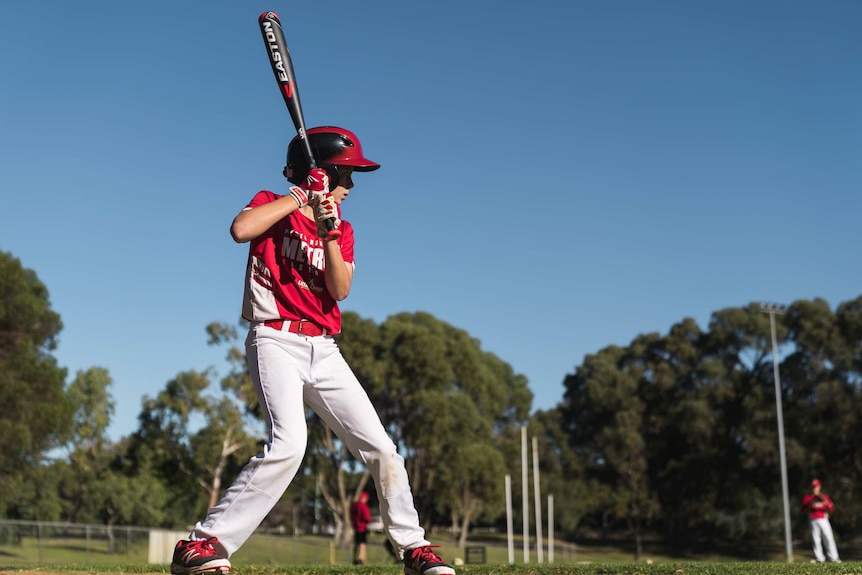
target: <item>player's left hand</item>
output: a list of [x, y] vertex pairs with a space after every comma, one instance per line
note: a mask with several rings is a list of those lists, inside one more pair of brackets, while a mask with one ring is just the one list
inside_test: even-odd
[[329, 176], [325, 170], [320, 168], [316, 168], [310, 171], [306, 179], [306, 184], [302, 187], [313, 195], [325, 195], [330, 192], [329, 185], [330, 181]]
[[332, 194], [327, 193], [324, 195], [320, 195], [313, 204], [314, 210], [314, 215], [317, 226], [318, 236], [325, 239], [329, 230], [325, 221], [332, 218], [333, 224], [333, 229], [337, 229], [340, 225], [341, 221], [338, 216], [338, 206]]

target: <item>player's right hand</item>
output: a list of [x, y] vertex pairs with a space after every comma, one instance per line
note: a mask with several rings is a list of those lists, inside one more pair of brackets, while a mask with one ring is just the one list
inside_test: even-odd
[[328, 193], [318, 197], [320, 198], [313, 202], [314, 214], [318, 230], [318, 236], [321, 238], [327, 238], [330, 231], [327, 225], [327, 220], [331, 221], [333, 230], [337, 230], [341, 222], [338, 216], [338, 207], [332, 195]]

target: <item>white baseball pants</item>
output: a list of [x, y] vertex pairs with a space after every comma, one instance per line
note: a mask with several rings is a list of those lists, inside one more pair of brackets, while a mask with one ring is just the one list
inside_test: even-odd
[[824, 555], [822, 543], [824, 540], [826, 544], [826, 554], [830, 561], [834, 562], [839, 560], [838, 552], [830, 522], [826, 517], [818, 519], [811, 519], [810, 521], [814, 555], [817, 562], [824, 562], [826, 558]]
[[389, 537], [399, 550], [429, 545], [419, 521], [404, 462], [383, 425], [367, 394], [346, 362], [332, 336], [303, 336], [257, 324], [250, 329], [246, 342], [249, 369], [270, 435], [263, 452], [251, 458], [215, 506], [210, 509], [205, 519], [196, 524], [190, 536], [193, 540], [216, 537], [228, 558], [245, 543], [283, 494], [299, 469], [306, 450], [307, 432], [304, 403], [308, 405], [369, 470], [377, 487], [382, 518]]

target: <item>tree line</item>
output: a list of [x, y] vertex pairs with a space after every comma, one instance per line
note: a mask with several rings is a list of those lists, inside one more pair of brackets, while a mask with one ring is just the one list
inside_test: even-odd
[[[755, 304], [714, 311], [705, 330], [688, 317], [661, 333], [641, 334], [626, 346], [610, 345], [584, 357], [571, 374], [561, 374], [563, 396], [556, 408], [531, 412], [532, 396], [527, 379], [465, 332], [424, 312], [396, 314], [379, 323], [345, 312], [339, 344], [406, 460], [420, 517], [429, 532], [448, 527], [463, 546], [473, 526], [505, 526], [504, 475], [511, 475], [514, 496], [520, 493], [521, 427], [538, 440], [542, 494], [554, 494], [555, 533], [559, 538], [626, 537], [639, 544], [647, 536], [677, 541], [779, 542], [783, 533], [783, 510], [769, 317]], [[115, 408], [110, 372], [98, 365], [70, 376], [52, 355], [62, 323], [37, 275], [10, 254], [0, 251], [0, 443], [0, 517], [184, 529], [204, 514], [247, 461], [261, 449], [265, 434], [240, 345], [243, 323], [211, 323], [205, 330], [207, 344], [224, 349], [226, 373], [218, 375], [212, 366], [179, 373], [154, 396], [143, 398], [135, 432], [112, 442], [105, 435]], [[862, 503], [857, 486], [862, 475], [862, 400], [862, 296], [832, 308], [823, 300], [798, 300], [776, 317], [780, 381], [794, 536], [804, 539], [808, 528], [797, 506], [812, 477], [820, 476], [837, 506], [832, 522], [839, 536], [853, 536]], [[263, 526], [292, 532], [333, 529], [338, 541], [349, 542], [349, 505], [360, 490], [374, 491], [367, 472], [309, 410], [309, 447], [298, 477]], [[533, 522], [514, 505], [515, 523]]]

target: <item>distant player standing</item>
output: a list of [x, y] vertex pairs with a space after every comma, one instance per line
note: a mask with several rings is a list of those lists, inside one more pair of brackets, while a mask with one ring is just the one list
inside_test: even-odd
[[824, 555], [822, 542], [826, 542], [826, 554], [831, 562], [840, 562], [832, 528], [829, 519], [829, 515], [835, 508], [829, 496], [821, 492], [821, 483], [818, 478], [811, 481], [812, 492], [803, 497], [802, 510], [809, 514], [814, 555], [817, 562], [824, 562], [826, 558]]
[[[284, 175], [294, 185], [284, 197], [269, 191], [259, 191], [233, 221], [230, 232], [237, 243], [250, 242], [242, 316], [252, 323], [245, 343], [249, 370], [269, 432], [269, 440], [262, 453], [251, 459], [206, 517], [195, 525], [188, 539], [177, 543], [170, 571], [177, 575], [227, 572], [230, 568], [229, 557], [245, 543], [286, 490], [301, 465], [307, 442], [305, 404], [312, 408], [372, 474], [377, 489], [384, 526], [404, 564], [406, 575], [454, 575], [454, 570], [435, 553], [419, 523], [404, 462], [382, 424], [368, 396], [342, 356], [333, 336], [340, 332], [341, 318], [338, 303], [349, 295], [354, 271], [354, 232], [349, 222], [339, 220], [339, 206], [353, 188], [352, 173], [377, 170], [380, 165], [366, 158], [355, 133], [332, 126], [309, 129], [306, 136], [322, 169], [310, 171], [298, 137], [289, 144]], [[326, 241], [326, 219], [333, 218], [342, 237]]]
[[367, 559], [367, 548], [368, 526], [371, 521], [370, 509], [367, 503], [369, 497], [367, 492], [363, 491], [351, 507], [351, 520], [354, 533], [354, 564], [359, 565], [365, 564]]

